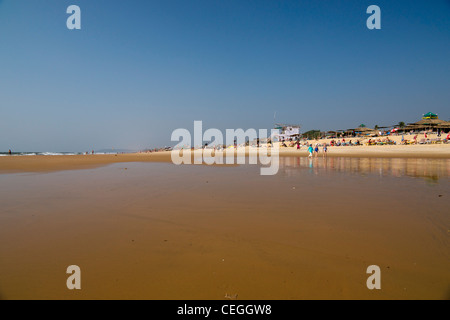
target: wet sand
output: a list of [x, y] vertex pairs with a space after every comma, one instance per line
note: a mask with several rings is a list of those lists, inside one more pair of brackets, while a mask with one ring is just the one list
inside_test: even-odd
[[65, 170], [70, 170], [89, 169], [116, 163], [127, 162], [171, 162], [170, 152], [160, 152], [156, 153], [136, 153], [124, 154], [78, 155], [64, 155], [46, 156], [42, 155], [30, 156], [6, 156], [0, 157], [0, 173], [29, 172], [47, 172]]
[[[158, 152], [154, 153], [142, 153], [120, 154], [96, 155], [73, 155], [51, 156], [4, 156], [0, 157], [0, 173], [29, 172], [47, 172], [65, 170], [74, 170], [94, 168], [116, 163], [145, 162], [171, 162], [171, 152]], [[438, 145], [417, 145], [369, 146], [337, 147], [329, 147], [328, 157], [354, 157], [359, 158], [363, 157], [380, 158], [425, 158], [450, 159], [450, 144], [440, 144]], [[279, 157], [306, 156], [309, 154], [304, 146], [299, 150], [292, 148], [279, 148]], [[248, 156], [249, 152], [247, 147], [244, 153]], [[228, 152], [233, 151], [235, 149], [226, 151]], [[319, 156], [323, 156], [320, 152]]]
[[[274, 176], [259, 176], [259, 166], [244, 165], [235, 167], [175, 166], [169, 163], [118, 163], [103, 167], [72, 171], [0, 174], [0, 298], [7, 299], [224, 299], [231, 296], [240, 299], [450, 299], [450, 180], [450, 164], [448, 159], [373, 159], [344, 158], [314, 159], [285, 157], [280, 159], [280, 172]], [[66, 287], [66, 268], [73, 264], [81, 266], [82, 291], [69, 291]], [[380, 266], [382, 290], [369, 291], [366, 286], [366, 268], [373, 264]]]

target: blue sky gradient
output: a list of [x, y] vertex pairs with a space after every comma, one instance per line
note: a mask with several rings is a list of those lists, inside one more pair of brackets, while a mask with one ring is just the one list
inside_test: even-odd
[[[353, 128], [364, 122], [369, 127], [417, 121], [424, 112], [433, 111], [446, 121], [450, 116], [450, 0], [420, 1], [382, 1], [334, 0], [325, 1], [225, 0], [142, 0], [121, 1], [101, 0], [0, 0], [0, 151], [82, 151], [115, 147], [133, 149], [172, 145], [169, 138], [175, 128], [192, 129], [194, 120], [203, 120], [203, 128], [272, 128], [275, 111], [277, 122], [300, 123], [304, 132], [313, 129], [328, 130]], [[82, 30], [67, 30], [67, 7], [73, 4], [80, 6], [82, 13]], [[367, 30], [367, 7], [374, 3], [381, 8], [382, 30]]]

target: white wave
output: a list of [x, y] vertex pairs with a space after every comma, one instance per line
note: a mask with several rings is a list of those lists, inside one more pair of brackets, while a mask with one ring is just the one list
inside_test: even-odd
[[41, 152], [43, 153], [38, 153], [38, 155], [50, 156], [65, 155], [77, 155], [74, 153], [63, 153], [47, 152]]

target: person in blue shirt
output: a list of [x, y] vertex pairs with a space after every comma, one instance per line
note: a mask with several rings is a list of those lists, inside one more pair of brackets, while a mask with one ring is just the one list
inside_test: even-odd
[[312, 157], [313, 155], [313, 150], [314, 152], [312, 145], [310, 144], [308, 149], [309, 155], [309, 157]]

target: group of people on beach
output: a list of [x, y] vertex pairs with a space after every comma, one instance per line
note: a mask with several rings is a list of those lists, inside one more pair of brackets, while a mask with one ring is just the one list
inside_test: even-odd
[[[315, 144], [314, 149], [311, 143], [308, 148], [309, 155], [307, 156], [310, 157], [308, 158], [317, 157], [319, 153], [319, 144]], [[325, 156], [326, 158], [328, 149], [327, 144], [325, 144], [322, 146], [322, 150], [323, 152], [322, 154], [324, 158]]]
[[357, 146], [361, 145], [361, 144], [360, 140], [351, 141], [353, 140], [351, 139], [347, 141], [346, 140], [344, 137], [341, 142], [341, 140], [334, 141], [336, 140], [331, 140], [330, 145], [333, 146]]

